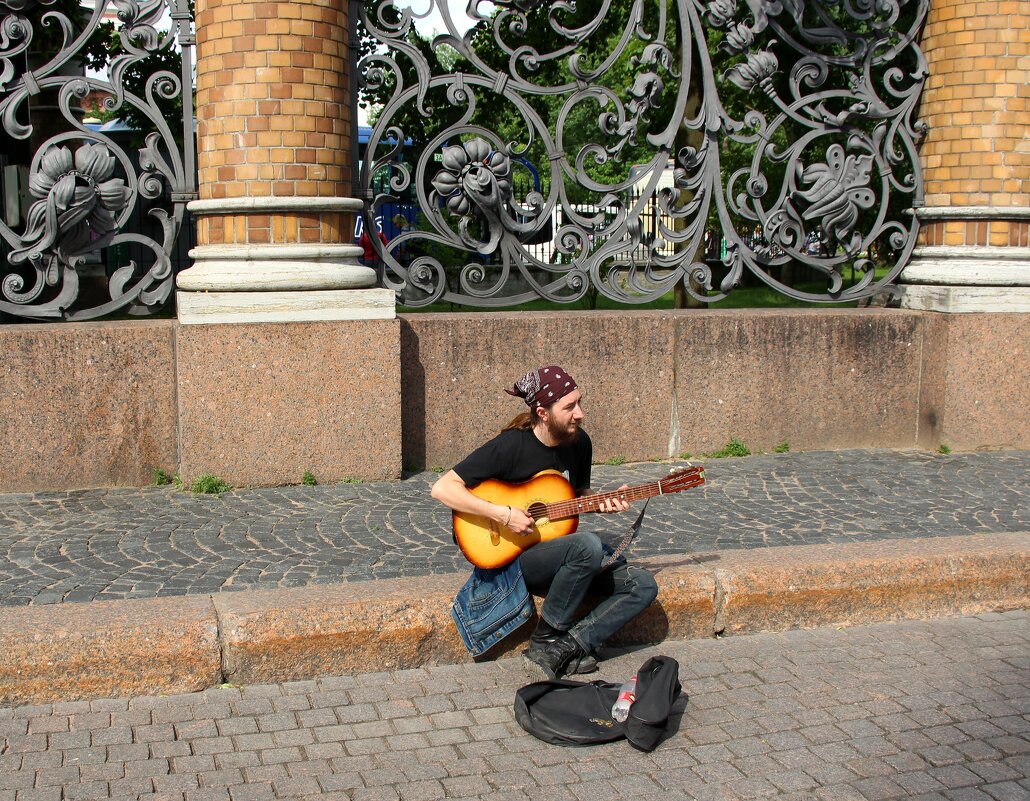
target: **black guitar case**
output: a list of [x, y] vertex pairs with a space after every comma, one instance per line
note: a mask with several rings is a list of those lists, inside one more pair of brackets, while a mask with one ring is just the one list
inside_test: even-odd
[[588, 683], [569, 680], [538, 681], [518, 689], [515, 700], [515, 718], [522, 728], [542, 741], [562, 746], [583, 746], [609, 742], [625, 738], [635, 747], [644, 751], [652, 751], [667, 732], [671, 707], [682, 691], [678, 676], [678, 663], [671, 657], [659, 656], [648, 659], [637, 672], [636, 700], [630, 708], [628, 720], [621, 724], [611, 717], [611, 710], [618, 696], [620, 684], [597, 681]]

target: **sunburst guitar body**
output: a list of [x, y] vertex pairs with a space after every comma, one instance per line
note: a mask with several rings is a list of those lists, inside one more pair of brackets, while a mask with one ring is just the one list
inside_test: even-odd
[[459, 512], [453, 512], [453, 527], [456, 540], [464, 556], [474, 565], [481, 568], [502, 568], [535, 544], [570, 534], [577, 530], [580, 514], [599, 511], [607, 500], [615, 498], [630, 501], [681, 491], [705, 483], [704, 468], [693, 467], [688, 469], [677, 468], [662, 480], [634, 487], [577, 498], [571, 484], [558, 471], [546, 470], [523, 483], [510, 483], [497, 480], [484, 481], [471, 490], [474, 495], [497, 505], [522, 509], [537, 521], [534, 530], [525, 536], [513, 532], [506, 526], [485, 517]]

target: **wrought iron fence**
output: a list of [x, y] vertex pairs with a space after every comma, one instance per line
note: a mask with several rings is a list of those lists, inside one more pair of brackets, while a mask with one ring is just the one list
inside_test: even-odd
[[[700, 301], [719, 301], [750, 274], [787, 295], [811, 302], [849, 301], [889, 292], [915, 245], [918, 224], [911, 210], [923, 197], [917, 146], [923, 132], [915, 116], [926, 70], [917, 42], [929, 0], [604, 0], [598, 3], [528, 0], [469, 0], [466, 21], [453, 18], [447, 2], [433, 2], [422, 12], [377, 0], [366, 4], [361, 39], [365, 52], [359, 66], [362, 97], [375, 116], [358, 179], [367, 201], [364, 225], [391, 218], [395, 235], [381, 250], [386, 283], [413, 307], [441, 301], [483, 307], [518, 304], [540, 297], [559, 302], [576, 302], [592, 288], [620, 303], [647, 303], [679, 284]], [[793, 285], [798, 266], [819, 279], [816, 286]], [[418, 25], [435, 18], [442, 31], [430, 36]]]
[[[913, 249], [918, 225], [909, 210], [922, 201], [916, 110], [926, 70], [917, 42], [929, 0], [605, 0], [599, 3], [470, 0], [468, 27], [452, 19], [446, 2], [418, 15], [387, 0], [370, 0], [361, 19], [366, 53], [358, 66], [365, 99], [379, 107], [360, 169], [359, 190], [369, 199], [364, 225], [390, 217], [395, 235], [383, 251], [384, 281], [413, 306], [445, 301], [484, 307], [515, 304], [539, 297], [569, 303], [594, 290], [623, 303], [645, 303], [680, 283], [698, 299], [717, 302], [750, 274], [788, 295], [810, 301], [854, 300], [889, 290]], [[196, 195], [192, 95], [192, 10], [190, 0], [0, 0], [0, 319], [85, 319], [117, 313], [149, 314], [165, 306], [192, 234], [185, 205]], [[439, 11], [443, 33], [429, 39], [418, 34], [415, 22]], [[785, 276], [800, 265], [821, 278], [821, 287], [795, 286]]]
[[195, 195], [196, 178], [193, 112], [193, 16], [191, 0], [0, 0], [0, 185], [4, 203], [0, 229], [0, 318], [85, 320], [113, 314], [146, 315], [162, 309], [171, 294], [177, 262], [184, 261], [191, 233], [185, 206]]

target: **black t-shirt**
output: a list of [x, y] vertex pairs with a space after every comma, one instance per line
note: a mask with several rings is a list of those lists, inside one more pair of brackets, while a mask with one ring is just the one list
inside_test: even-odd
[[543, 470], [553, 469], [564, 474], [577, 493], [581, 493], [590, 486], [592, 453], [592, 443], [586, 432], [581, 429], [573, 442], [555, 447], [549, 447], [540, 442], [532, 430], [508, 429], [477, 449], [453, 468], [469, 489], [488, 479], [497, 479], [511, 483], [524, 482]]

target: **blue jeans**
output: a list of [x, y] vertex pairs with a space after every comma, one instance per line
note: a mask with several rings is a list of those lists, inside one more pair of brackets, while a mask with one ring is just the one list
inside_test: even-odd
[[[598, 536], [589, 532], [578, 532], [574, 534], [539, 543], [520, 556], [523, 578], [530, 592], [545, 596], [539, 613], [546, 623], [558, 630], [568, 631], [588, 653], [603, 644], [626, 623], [648, 607], [658, 595], [657, 584], [652, 574], [643, 568], [631, 567], [621, 560], [606, 568], [600, 567], [608, 552]], [[603, 598], [587, 615], [577, 622], [576, 612], [589, 593]]]

